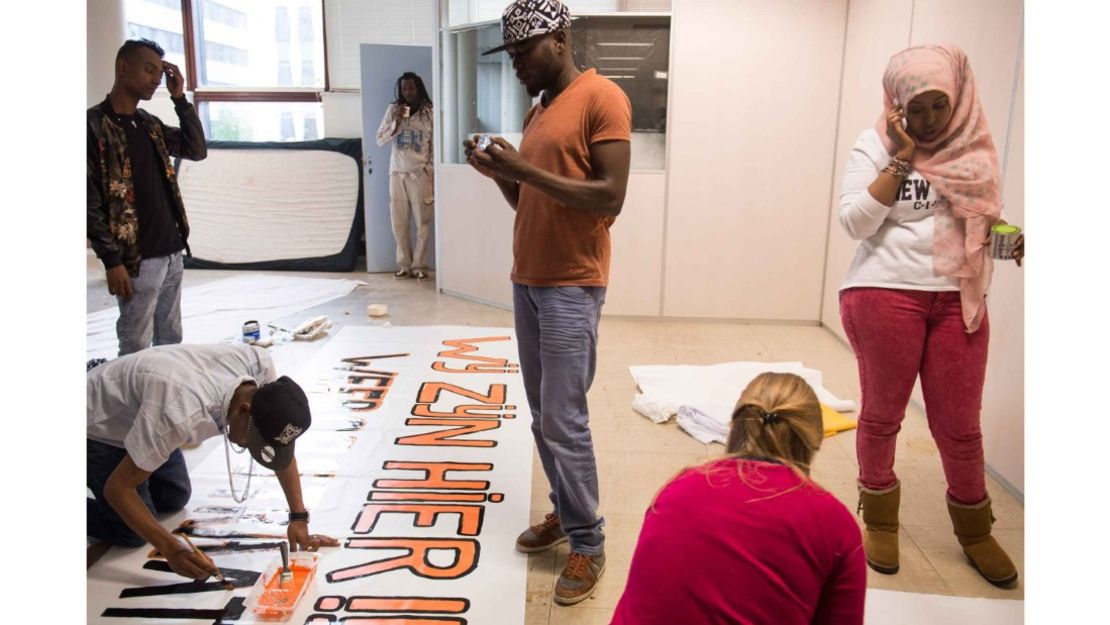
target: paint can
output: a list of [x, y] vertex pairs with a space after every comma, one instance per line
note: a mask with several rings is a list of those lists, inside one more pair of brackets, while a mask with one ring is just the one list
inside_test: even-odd
[[242, 331], [242, 339], [245, 344], [256, 344], [260, 338], [260, 325], [258, 321], [254, 320], [249, 320], [243, 324]]
[[991, 237], [990, 254], [993, 259], [1004, 260], [1011, 260], [1013, 256], [1015, 245], [1022, 232], [1020, 227], [1008, 224], [999, 224], [991, 227]]
[[367, 306], [367, 315], [371, 317], [379, 317], [384, 316], [388, 313], [388, 309], [387, 305], [383, 304], [371, 304]]

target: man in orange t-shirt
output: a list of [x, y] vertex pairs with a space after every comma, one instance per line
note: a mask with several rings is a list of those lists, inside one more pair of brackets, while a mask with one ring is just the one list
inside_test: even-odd
[[464, 142], [470, 165], [493, 180], [516, 213], [513, 244], [514, 312], [522, 374], [533, 418], [532, 429], [551, 492], [553, 512], [517, 537], [518, 551], [541, 552], [569, 539], [571, 554], [554, 590], [554, 602], [568, 606], [588, 598], [605, 568], [603, 520], [598, 514], [598, 480], [586, 396], [595, 374], [599, 316], [608, 282], [610, 258], [609, 229], [623, 206], [630, 166], [631, 108], [628, 98], [618, 86], [590, 69], [581, 72], [575, 65], [570, 45], [570, 12], [557, 0], [517, 0], [507, 7], [501, 19], [504, 44], [484, 54], [506, 50], [518, 77], [532, 97], [542, 96], [525, 118], [520, 151], [498, 136], [485, 148], [477, 146], [478, 137]]

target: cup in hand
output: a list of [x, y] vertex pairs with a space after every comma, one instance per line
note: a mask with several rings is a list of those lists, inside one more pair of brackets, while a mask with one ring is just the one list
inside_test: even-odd
[[990, 254], [993, 259], [1002, 260], [1009, 260], [1013, 258], [1014, 249], [1018, 239], [1022, 232], [1021, 228], [1008, 224], [999, 224], [991, 227], [991, 237]]

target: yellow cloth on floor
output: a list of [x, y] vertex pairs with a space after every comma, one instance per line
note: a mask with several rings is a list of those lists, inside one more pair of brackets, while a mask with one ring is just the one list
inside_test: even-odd
[[823, 422], [824, 436], [828, 437], [842, 431], [853, 429], [857, 427], [857, 421], [834, 410], [823, 403], [821, 404]]

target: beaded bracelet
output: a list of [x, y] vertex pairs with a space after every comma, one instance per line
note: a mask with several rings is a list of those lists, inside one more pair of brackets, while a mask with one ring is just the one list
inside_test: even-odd
[[895, 156], [891, 158], [887, 166], [882, 171], [882, 172], [905, 178], [911, 171], [911, 166], [909, 161], [901, 159]]

